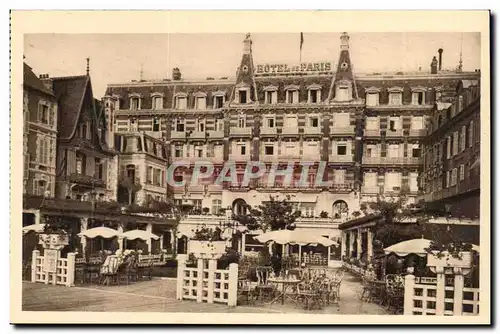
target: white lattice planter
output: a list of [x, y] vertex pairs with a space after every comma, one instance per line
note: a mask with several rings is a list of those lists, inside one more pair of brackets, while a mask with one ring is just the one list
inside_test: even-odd
[[207, 241], [193, 240], [189, 240], [189, 245], [188, 253], [193, 253], [197, 257], [216, 258], [221, 256], [225, 253], [226, 249], [226, 241]]
[[43, 246], [44, 249], [61, 249], [65, 246], [69, 244], [69, 235], [64, 233], [60, 234], [40, 234], [39, 237], [39, 244]]

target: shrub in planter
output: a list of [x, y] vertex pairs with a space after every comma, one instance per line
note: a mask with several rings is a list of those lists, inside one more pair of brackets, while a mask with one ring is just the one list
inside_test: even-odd
[[211, 210], [207, 207], [204, 207], [202, 210], [202, 211], [204, 215], [208, 215], [210, 211]]
[[328, 218], [328, 213], [325, 211], [321, 211], [320, 216], [320, 218]]

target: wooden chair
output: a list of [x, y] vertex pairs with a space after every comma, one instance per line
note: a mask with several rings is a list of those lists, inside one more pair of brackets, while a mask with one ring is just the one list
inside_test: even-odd
[[272, 267], [268, 266], [263, 267], [257, 267], [256, 269], [257, 281], [256, 292], [259, 300], [272, 299], [274, 295], [275, 290], [275, 286], [268, 281], [268, 280], [274, 272]]

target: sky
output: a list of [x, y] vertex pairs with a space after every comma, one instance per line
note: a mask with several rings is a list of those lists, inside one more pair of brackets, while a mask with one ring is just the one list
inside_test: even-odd
[[[159, 80], [171, 77], [172, 68], [179, 67], [184, 78], [234, 77], [242, 55], [245, 34], [201, 34], [25, 34], [24, 47], [25, 62], [32, 67], [36, 74], [48, 74], [52, 76], [68, 76], [86, 74], [86, 58], [90, 57], [90, 72], [95, 98], [103, 97], [108, 84], [129, 82], [140, 78], [142, 66], [143, 79]], [[366, 73], [391, 71], [418, 71], [419, 67], [424, 71], [429, 71], [432, 57], [437, 55], [437, 49], [443, 48], [443, 69], [454, 69], [458, 64], [461, 49], [464, 71], [473, 71], [480, 68], [480, 33], [450, 33], [350, 33], [350, 53], [355, 73]], [[254, 64], [276, 63], [281, 64], [298, 64], [300, 59], [300, 33], [260, 33], [251, 35]], [[340, 49], [340, 32], [334, 33], [304, 33], [304, 42], [302, 52], [302, 62], [332, 62], [336, 66]]]

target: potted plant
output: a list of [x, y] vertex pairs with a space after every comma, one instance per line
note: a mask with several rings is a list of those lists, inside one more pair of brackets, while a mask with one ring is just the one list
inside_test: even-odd
[[203, 224], [202, 226], [193, 231], [195, 235], [189, 241], [189, 248], [191, 252], [198, 256], [207, 256], [209, 257], [220, 256], [225, 253], [226, 247], [226, 239], [222, 235], [223, 231], [218, 227], [214, 228], [210, 228]]
[[43, 246], [44, 249], [61, 249], [65, 247], [63, 246], [69, 245], [69, 234], [71, 227], [68, 223], [64, 221], [64, 216], [44, 216], [44, 230], [39, 236], [39, 244]]
[[321, 211], [320, 216], [320, 218], [328, 218], [328, 213], [325, 211]]
[[204, 215], [208, 215], [210, 211], [211, 210], [207, 207], [204, 207], [202, 210], [202, 211]]

